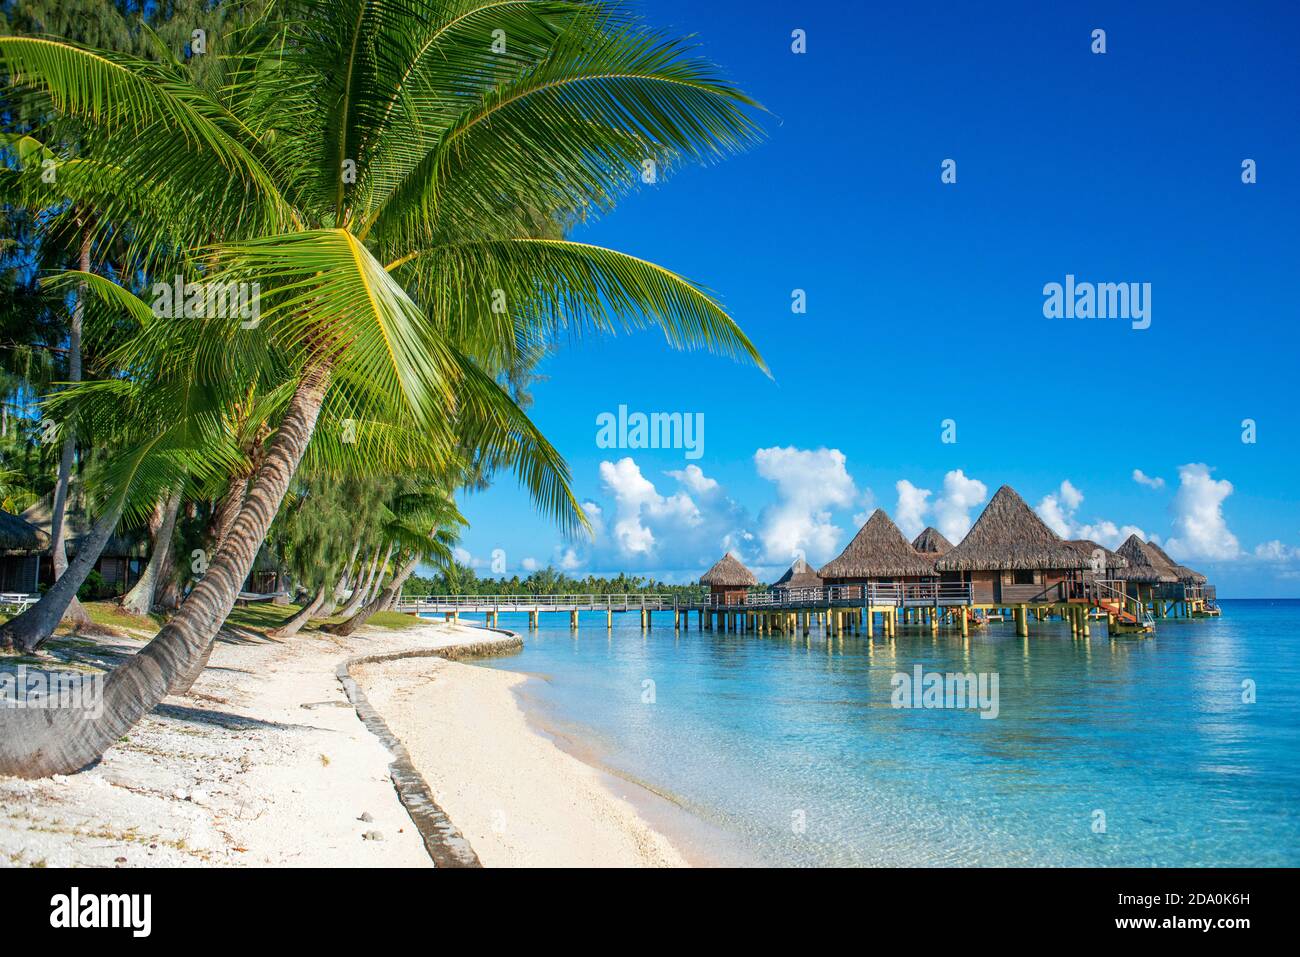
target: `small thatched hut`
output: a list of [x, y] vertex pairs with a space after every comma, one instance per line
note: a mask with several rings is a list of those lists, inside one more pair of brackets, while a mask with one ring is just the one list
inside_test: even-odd
[[[123, 594], [137, 581], [149, 554], [149, 543], [146, 536], [124, 534], [119, 527], [118, 531], [108, 539], [93, 568], [102, 578], [106, 586], [118, 594]], [[71, 484], [63, 520], [63, 540], [68, 558], [75, 557], [81, 543], [89, 535], [90, 525], [86, 518], [84, 496], [78, 483]], [[48, 538], [52, 531], [53, 492], [23, 511], [21, 518], [38, 529]], [[50, 585], [54, 579], [52, 562], [47, 555], [41, 566], [41, 579]]]
[[742, 603], [749, 587], [759, 584], [754, 574], [729, 552], [700, 577], [700, 583], [709, 586], [711, 594], [717, 603], [730, 605]]
[[1117, 578], [1144, 585], [1153, 586], [1176, 583], [1178, 576], [1173, 564], [1157, 547], [1145, 542], [1134, 533], [1117, 549], [1117, 553], [1126, 560], [1127, 566], [1117, 571]]
[[932, 557], [918, 554], [887, 514], [877, 508], [839, 556], [821, 568], [819, 573], [827, 585], [856, 584], [870, 582], [892, 582], [930, 579], [936, 576]]
[[953, 547], [952, 543], [933, 527], [931, 526], [924, 529], [910, 545], [917, 552], [923, 555], [932, 555], [936, 557], [948, 553]]
[[970, 531], [958, 545], [935, 561], [935, 567], [941, 572], [960, 572], [971, 586], [973, 601], [978, 604], [1031, 602], [1063, 581], [1081, 578], [1088, 561], [1051, 530], [1010, 486], [1003, 485], [994, 495]]
[[788, 570], [771, 586], [776, 589], [794, 590], [809, 589], [820, 589], [823, 584], [822, 578], [803, 558], [796, 560]]
[[37, 593], [41, 554], [48, 548], [48, 538], [38, 529], [21, 518], [4, 511], [0, 511], [0, 593], [32, 594]]
[[1127, 560], [1114, 551], [1092, 540], [1084, 539], [1073, 539], [1064, 543], [1080, 554], [1086, 560], [1085, 576], [1109, 579], [1117, 577], [1118, 570], [1127, 566]]

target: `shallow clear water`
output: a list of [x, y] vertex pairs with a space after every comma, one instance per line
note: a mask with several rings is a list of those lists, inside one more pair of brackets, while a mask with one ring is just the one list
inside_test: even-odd
[[[746, 860], [775, 864], [998, 865], [1300, 865], [1300, 601], [1225, 601], [1222, 620], [1161, 621], [1154, 639], [1107, 638], [1099, 625], [1090, 640], [1073, 640], [1061, 623], [1035, 624], [1030, 640], [1016, 638], [1010, 625], [996, 625], [970, 638], [918, 630], [885, 640], [763, 637], [687, 630], [675, 635], [668, 615], [643, 635], [636, 614], [616, 615], [613, 633], [606, 633], [603, 615], [584, 616], [575, 637], [564, 614], [543, 615], [541, 632], [527, 633], [525, 616], [501, 615], [501, 625], [526, 635], [524, 651], [483, 665], [538, 675], [525, 692], [546, 723], [591, 744], [607, 766], [664, 792], [719, 830]], [[997, 674], [999, 716], [982, 720], [977, 710], [892, 708], [892, 676], [918, 664], [926, 671]], [[1243, 680], [1256, 682], [1257, 703], [1243, 703]]]

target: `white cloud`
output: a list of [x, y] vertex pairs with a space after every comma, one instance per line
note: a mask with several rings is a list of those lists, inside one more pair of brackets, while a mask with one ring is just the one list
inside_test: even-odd
[[458, 563], [476, 570], [481, 570], [489, 568], [490, 564], [489, 560], [475, 556], [465, 548], [460, 546], [455, 546], [452, 551], [453, 558]]
[[522, 570], [529, 572], [536, 571], [539, 567], [538, 561], [533, 557], [525, 557], [521, 563]]
[[1170, 553], [1181, 560], [1198, 558], [1213, 560], [1224, 560], [1238, 558], [1241, 552], [1238, 540], [1228, 527], [1223, 512], [1223, 503], [1233, 492], [1231, 481], [1212, 479], [1210, 467], [1200, 463], [1191, 463], [1179, 467], [1179, 487], [1172, 506], [1174, 535], [1167, 541]]
[[615, 520], [611, 531], [618, 551], [625, 556], [651, 555], [655, 550], [656, 537], [648, 522], [690, 526], [700, 523], [700, 513], [693, 500], [683, 492], [668, 496], [661, 495], [652, 483], [642, 475], [639, 467], [631, 457], [626, 457], [615, 463], [603, 461], [598, 468], [605, 488], [615, 499]]
[[907, 480], [896, 481], [897, 500], [894, 521], [909, 540], [919, 534], [927, 526], [927, 515], [933, 515], [933, 523], [942, 534], [951, 541], [958, 542], [965, 536], [973, 523], [971, 511], [983, 503], [987, 497], [987, 486], [981, 481], [967, 477], [961, 469], [945, 473], [941, 492], [931, 505], [930, 500], [933, 491], [918, 486]]
[[1060, 492], [1061, 500], [1067, 508], [1072, 511], [1077, 509], [1082, 503], [1084, 496], [1068, 479], [1062, 481], [1060, 488]]
[[591, 530], [591, 538], [594, 542], [604, 536], [604, 512], [600, 505], [593, 501], [584, 501], [580, 504], [587, 517]]
[[1156, 490], [1161, 489], [1165, 486], [1165, 480], [1160, 477], [1156, 477], [1148, 476], [1140, 469], [1135, 468], [1132, 473], [1132, 479], [1137, 483]]
[[675, 470], [666, 472], [667, 475], [675, 479], [684, 487], [696, 493], [704, 493], [718, 489], [719, 484], [716, 480], [705, 476], [699, 466], [690, 463], [682, 470]]
[[908, 539], [913, 539], [926, 528], [925, 515], [929, 508], [928, 500], [932, 492], [928, 489], [921, 489], [907, 480], [899, 480], [895, 486], [898, 498], [894, 517], [897, 525]]
[[1121, 526], [1110, 520], [1098, 519], [1091, 523], [1081, 523], [1076, 520], [1076, 512], [1085, 500], [1082, 492], [1066, 478], [1056, 491], [1045, 496], [1035, 509], [1040, 518], [1057, 534], [1064, 538], [1075, 539], [1089, 539], [1109, 548], [1116, 548], [1133, 533], [1145, 540], [1159, 542], [1137, 526], [1128, 524]]
[[1283, 562], [1300, 556], [1300, 550], [1292, 549], [1279, 540], [1273, 540], [1256, 546], [1254, 556], [1258, 559], [1273, 562]]
[[754, 458], [758, 474], [777, 485], [777, 501], [764, 509], [760, 517], [760, 534], [766, 558], [780, 564], [799, 554], [807, 554], [813, 562], [832, 557], [843, 530], [831, 523], [831, 507], [851, 507], [857, 497], [856, 488], [845, 467], [845, 456], [837, 449], [802, 450], [793, 447], [757, 449]]
[[1065, 538], [1086, 536], [1072, 534], [1074, 514], [1082, 503], [1085, 496], [1067, 479], [1062, 481], [1058, 490], [1045, 496], [1035, 510], [1047, 525], [1057, 534]]
[[1119, 526], [1108, 520], [1101, 520], [1095, 523], [1072, 526], [1069, 537], [1079, 539], [1089, 539], [1113, 550], [1134, 534], [1145, 541], [1161, 544], [1158, 535], [1149, 535], [1143, 528], [1129, 524]]
[[603, 488], [600, 502], [583, 500], [582, 505], [592, 527], [592, 536], [556, 546], [552, 563], [566, 571], [581, 566], [597, 572], [633, 571], [650, 572], [690, 580], [730, 548], [744, 560], [753, 561], [755, 550], [747, 513], [727, 495], [720, 484], [695, 465], [664, 473], [678, 485], [676, 489], [661, 488], [644, 475], [635, 459], [627, 457], [614, 461], [601, 461], [598, 471]]
[[[1049, 493], [1040, 502], [1035, 510], [1039, 516], [1056, 534], [1064, 538], [1070, 537], [1073, 508], [1068, 507], [1064, 501], [1065, 495], [1056, 493]], [[1074, 491], [1074, 487], [1066, 479], [1061, 486], [1061, 493], [1067, 487]], [[1075, 509], [1082, 499], [1081, 495], [1076, 497]]]
[[965, 536], [973, 523], [970, 512], [984, 502], [988, 494], [987, 487], [983, 482], [966, 477], [961, 469], [946, 472], [942, 490], [934, 505], [937, 528], [950, 542], [958, 543]]

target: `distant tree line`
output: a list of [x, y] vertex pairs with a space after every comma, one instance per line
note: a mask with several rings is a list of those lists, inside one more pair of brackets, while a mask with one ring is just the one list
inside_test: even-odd
[[572, 594], [689, 594], [698, 591], [698, 586], [668, 584], [652, 578], [621, 573], [613, 577], [588, 575], [582, 578], [572, 577], [551, 566], [536, 570], [522, 578], [517, 574], [509, 577], [479, 577], [472, 567], [454, 561], [446, 570], [432, 577], [412, 575], [403, 591], [407, 595], [490, 595], [526, 594], [539, 595]]

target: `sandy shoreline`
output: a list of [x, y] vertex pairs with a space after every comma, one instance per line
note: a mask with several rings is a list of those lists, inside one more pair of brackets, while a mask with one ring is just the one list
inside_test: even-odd
[[354, 677], [403, 743], [443, 809], [466, 837], [485, 866], [662, 867], [686, 866], [686, 859], [663, 834], [650, 827], [631, 802], [616, 794], [605, 774], [562, 749], [531, 725], [513, 694], [527, 676], [436, 658], [418, 658], [354, 667]]
[[[170, 697], [92, 768], [75, 775], [32, 782], [0, 777], [0, 866], [433, 866], [424, 842], [396, 791], [389, 770], [392, 754], [360, 720], [335, 673], [349, 659], [479, 643], [491, 634], [481, 629], [430, 622], [414, 630], [375, 629], [344, 639], [308, 632], [282, 643], [257, 638], [219, 643], [208, 668], [187, 697]], [[431, 657], [354, 664], [350, 673], [405, 748], [437, 801], [486, 866], [681, 866], [687, 862], [663, 834], [651, 827], [602, 772], [567, 753], [530, 724], [513, 692], [524, 676]], [[142, 641], [123, 638], [112, 643], [122, 655], [137, 651]]]

